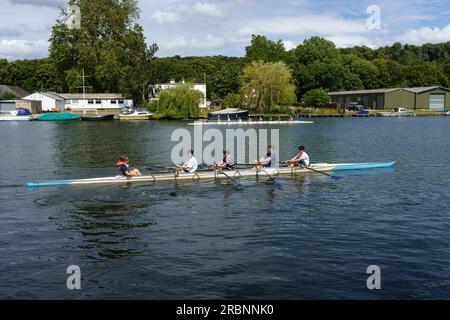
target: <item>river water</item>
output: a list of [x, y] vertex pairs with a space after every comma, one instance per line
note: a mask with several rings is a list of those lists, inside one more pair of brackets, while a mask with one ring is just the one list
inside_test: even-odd
[[[299, 143], [307, 147], [313, 162], [358, 162], [397, 161], [396, 168], [338, 173], [343, 179], [336, 181], [317, 174], [281, 181], [283, 188], [279, 189], [262, 181], [244, 180], [242, 190], [226, 182], [183, 183], [179, 185], [177, 197], [169, 196], [173, 184], [119, 186], [62, 187], [43, 189], [29, 189], [24, 186], [25, 181], [33, 181], [110, 176], [118, 174], [114, 164], [120, 154], [128, 153], [134, 165], [144, 170], [151, 165], [168, 165], [172, 148], [171, 133], [178, 128], [193, 129], [185, 122], [119, 122], [92, 123], [76, 122], [60, 123], [40, 122], [0, 124], [0, 299], [214, 299], [413, 299], [450, 298], [450, 222], [449, 218], [450, 154], [450, 118], [438, 118], [382, 119], [317, 119], [313, 125], [279, 126], [281, 143], [280, 158], [286, 159], [294, 154]], [[381, 290], [368, 290], [366, 285], [368, 265], [378, 265], [381, 270]], [[68, 265], [80, 266], [82, 290], [67, 290]]]

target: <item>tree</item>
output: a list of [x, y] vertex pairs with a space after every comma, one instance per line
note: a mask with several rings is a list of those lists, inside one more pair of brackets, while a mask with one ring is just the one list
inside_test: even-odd
[[263, 112], [269, 108], [282, 104], [288, 104], [296, 102], [295, 89], [293, 82], [292, 74], [284, 62], [270, 62], [266, 63], [259, 61], [252, 63], [244, 69], [241, 82], [242, 82], [241, 95], [242, 102], [250, 108], [259, 112]]
[[241, 103], [240, 97], [238, 94], [232, 93], [228, 93], [224, 99], [223, 103], [224, 107], [229, 108], [235, 108], [240, 106], [240, 101]]
[[287, 55], [283, 42], [280, 39], [276, 42], [270, 40], [266, 37], [261, 35], [252, 35], [251, 45], [246, 48], [246, 57], [251, 61], [258, 61], [271, 62], [286, 61]]
[[13, 94], [9, 92], [5, 92], [3, 95], [3, 96], [0, 97], [0, 100], [11, 100], [16, 99], [16, 96]]
[[55, 66], [62, 88], [71, 91], [75, 91], [74, 71], [84, 69], [89, 77], [89, 84], [95, 92], [119, 92], [138, 101], [146, 100], [149, 87], [147, 72], [150, 63], [157, 49], [156, 45], [146, 46], [143, 29], [137, 22], [139, 15], [139, 11], [136, 0], [74, 0], [70, 2], [79, 5], [82, 17], [80, 29], [69, 29], [64, 22], [67, 15], [63, 12], [53, 27], [50, 42], [50, 57]]
[[199, 102], [203, 97], [201, 92], [191, 89], [189, 84], [186, 84], [162, 91], [159, 96], [158, 106], [155, 114], [155, 118], [160, 119], [187, 119], [199, 117]]
[[300, 45], [295, 49], [294, 54], [296, 58], [296, 62], [301, 64], [306, 65], [310, 64], [314, 62], [325, 62], [339, 58], [339, 52], [336, 48], [335, 44], [332, 42], [319, 37], [312, 37], [312, 38], [305, 40], [302, 45]]
[[313, 89], [304, 94], [303, 99], [302, 97], [302, 102], [305, 106], [310, 107], [317, 108], [325, 106], [326, 104], [330, 102], [330, 97], [327, 92], [327, 91], [321, 88], [319, 89]]

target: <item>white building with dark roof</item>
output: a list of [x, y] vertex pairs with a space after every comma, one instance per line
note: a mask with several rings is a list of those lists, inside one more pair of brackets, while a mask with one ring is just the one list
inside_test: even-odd
[[121, 94], [111, 93], [89, 93], [85, 94], [79, 93], [65, 93], [43, 92], [37, 92], [26, 97], [26, 99], [43, 101], [42, 102], [43, 111], [50, 111], [53, 109], [80, 111], [89, 111], [102, 110], [119, 111], [124, 108], [133, 106], [133, 100], [125, 99]]
[[208, 107], [207, 100], [207, 87], [205, 83], [190, 83], [186, 84], [186, 82], [182, 81], [178, 83], [174, 81], [169, 82], [171, 83], [162, 83], [154, 85], [151, 89], [149, 96], [150, 100], [158, 100], [160, 92], [166, 90], [178, 87], [184, 85], [189, 85], [190, 89], [200, 92], [202, 94], [202, 98], [199, 101], [199, 109], [203, 109]]

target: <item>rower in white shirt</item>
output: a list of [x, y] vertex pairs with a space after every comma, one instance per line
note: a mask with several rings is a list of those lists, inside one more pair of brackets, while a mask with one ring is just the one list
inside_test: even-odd
[[198, 163], [195, 157], [194, 156], [194, 151], [192, 150], [191, 149], [188, 153], [188, 158], [186, 162], [186, 163], [178, 165], [177, 166], [180, 171], [187, 173], [194, 173], [197, 171], [198, 167]]
[[288, 164], [293, 167], [296, 166], [309, 167], [310, 163], [310, 159], [308, 154], [306, 153], [304, 145], [299, 147], [299, 152], [295, 157], [290, 160], [287, 161]]

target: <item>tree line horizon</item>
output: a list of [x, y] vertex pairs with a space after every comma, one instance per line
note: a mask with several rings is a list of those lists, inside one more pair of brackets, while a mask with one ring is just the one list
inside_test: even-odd
[[[450, 42], [434, 44], [414, 45], [396, 43], [375, 49], [364, 46], [357, 46], [349, 48], [337, 48], [333, 42], [317, 36], [307, 39], [292, 50], [286, 50], [281, 40], [273, 41], [262, 35], [253, 35], [244, 57], [230, 57], [222, 55], [181, 57], [176, 55], [171, 57], [154, 57], [158, 50], [157, 44], [148, 44], [142, 26], [137, 23], [140, 11], [135, 0], [75, 0], [70, 2], [80, 7], [82, 18], [82, 29], [69, 29], [64, 21], [65, 13], [61, 12], [60, 18], [55, 22], [50, 39], [49, 57], [39, 59], [9, 61], [0, 57], [0, 84], [19, 86], [28, 91], [80, 92], [82, 68], [91, 77], [86, 80], [92, 92], [119, 93], [135, 101], [138, 106], [148, 103], [150, 87], [158, 83], [166, 83], [172, 80], [203, 83], [206, 75], [207, 95], [208, 100], [223, 99], [229, 104], [241, 102], [244, 96], [259, 112], [276, 105], [300, 102], [312, 90], [334, 91], [404, 87], [439, 86], [450, 87]], [[250, 86], [265, 82], [262, 91], [270, 93], [255, 98]], [[265, 81], [266, 77], [278, 77], [283, 80], [278, 88], [276, 82]]]

